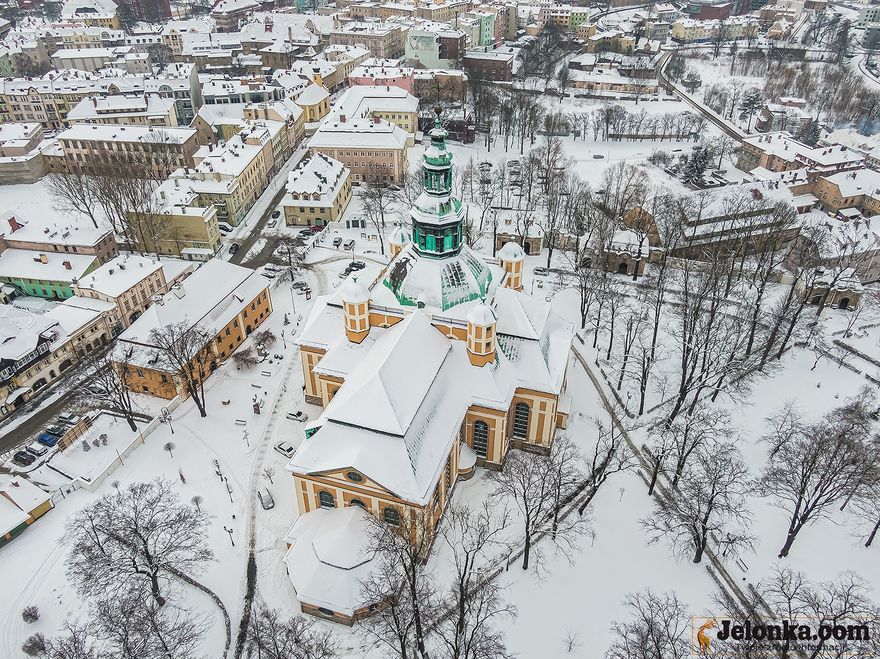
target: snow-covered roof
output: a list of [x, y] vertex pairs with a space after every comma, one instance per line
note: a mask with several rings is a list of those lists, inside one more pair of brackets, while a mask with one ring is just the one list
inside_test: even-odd
[[40, 342], [47, 339], [54, 340], [61, 332], [56, 320], [44, 314], [38, 314], [9, 305], [0, 305], [0, 359], [12, 361], [18, 360], [35, 350]]
[[[108, 234], [108, 230], [97, 228], [87, 219], [65, 215], [65, 222], [58, 219], [51, 220], [45, 217], [25, 217], [19, 213], [8, 211], [0, 214], [0, 232], [7, 240], [14, 241], [32, 242], [76, 246], [93, 246]], [[62, 217], [56, 214], [55, 218]]]
[[525, 256], [523, 249], [519, 244], [513, 241], [509, 241], [503, 245], [497, 254], [498, 258], [504, 261], [514, 262], [523, 260]]
[[294, 196], [291, 201], [291, 205], [297, 205], [304, 195], [307, 199], [316, 194], [322, 197], [326, 195], [335, 196], [337, 188], [344, 178], [346, 167], [342, 162], [321, 153], [317, 153], [306, 162], [289, 173], [286, 188], [287, 193]]
[[374, 552], [370, 550], [370, 537], [366, 512], [356, 505], [343, 508], [319, 509], [300, 515], [289, 530], [285, 540], [290, 547], [284, 558], [290, 580], [300, 601], [347, 615], [368, 604], [363, 598], [363, 585], [377, 566], [373, 560]]
[[83, 290], [93, 290], [111, 297], [118, 297], [154, 273], [162, 269], [162, 262], [151, 258], [136, 254], [124, 254], [116, 257], [100, 266], [78, 281], [77, 286]]
[[317, 104], [326, 99], [329, 98], [329, 93], [325, 87], [314, 82], [311, 82], [295, 99], [296, 103], [301, 106], [309, 106]]
[[[10, 248], [0, 253], [0, 278], [14, 279], [18, 278], [69, 283], [82, 277], [97, 261], [96, 256], [88, 254], [74, 254]], [[45, 258], [45, 262], [41, 261], [41, 256]]]
[[5, 535], [27, 521], [32, 511], [50, 499], [48, 494], [29, 481], [19, 476], [11, 476], [0, 473], [0, 536]]
[[843, 198], [860, 196], [861, 195], [868, 195], [876, 198], [880, 198], [880, 172], [872, 169], [865, 168], [849, 172], [841, 172], [836, 174], [825, 176], [825, 180], [837, 186]]
[[196, 137], [197, 131], [191, 128], [171, 127], [160, 127], [112, 125], [80, 124], [75, 124], [58, 135], [58, 140], [83, 141], [93, 141], [140, 142], [152, 144], [182, 144]]

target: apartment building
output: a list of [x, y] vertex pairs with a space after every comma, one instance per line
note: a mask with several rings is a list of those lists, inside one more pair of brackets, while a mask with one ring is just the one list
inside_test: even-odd
[[869, 218], [880, 213], [880, 172], [866, 168], [848, 171], [822, 175], [818, 177], [812, 187], [813, 193], [820, 202], [825, 210], [837, 213], [844, 209], [858, 209], [861, 214]]
[[0, 216], [0, 253], [9, 248], [39, 252], [81, 255], [90, 255], [96, 258], [99, 264], [105, 263], [118, 255], [119, 251], [113, 234], [110, 230], [95, 228], [89, 221], [72, 222], [53, 221], [45, 218], [25, 218], [20, 214], [7, 212], [4, 216]]
[[539, 22], [545, 25], [551, 25], [563, 31], [576, 32], [579, 26], [589, 20], [590, 14], [590, 8], [587, 6], [575, 6], [564, 4], [542, 6], [539, 12]]
[[114, 353], [117, 368], [127, 369], [128, 380], [134, 390], [169, 400], [177, 396], [187, 397], [189, 393], [179, 371], [163, 362], [152, 335], [153, 331], [175, 323], [184, 323], [189, 327], [197, 327], [211, 337], [200, 353], [208, 364], [208, 371], [201, 374], [202, 379], [208, 377], [224, 359], [228, 358], [247, 337], [260, 326], [273, 310], [269, 291], [269, 280], [251, 269], [235, 265], [219, 259], [211, 259], [161, 297], [119, 336]]
[[156, 259], [136, 254], [128, 254], [119, 256], [97, 268], [74, 284], [74, 294], [82, 298], [90, 298], [112, 303], [115, 307], [115, 314], [124, 327], [128, 327], [152, 304], [154, 296], [166, 293], [173, 284], [187, 276], [194, 270], [196, 266], [179, 261], [160, 261]]
[[312, 154], [322, 153], [342, 162], [351, 170], [353, 182], [375, 182], [397, 184], [402, 184], [408, 170], [407, 145], [411, 137], [405, 130], [378, 117], [362, 118], [349, 118], [334, 111], [321, 125], [309, 143], [309, 149]]
[[179, 125], [176, 110], [176, 101], [154, 94], [124, 95], [116, 95], [101, 97], [95, 96], [83, 99], [67, 114], [67, 121], [71, 124], [128, 125], [162, 127], [175, 127]]
[[255, 0], [220, 0], [214, 4], [209, 16], [215, 21], [215, 29], [219, 32], [232, 32], [238, 30], [240, 21], [261, 8], [260, 3]]
[[122, 27], [116, 12], [117, 6], [112, 0], [78, 0], [74, 2], [65, 2], [61, 11], [61, 19], [67, 22], [73, 22], [82, 24], [88, 27], [93, 27], [118, 30]]
[[202, 81], [202, 95], [205, 105], [240, 103], [260, 103], [281, 100], [284, 96], [284, 89], [272, 80], [262, 76], [232, 78], [228, 76], [223, 76]]
[[166, 177], [173, 171], [181, 167], [191, 167], [195, 165], [194, 157], [198, 147], [196, 130], [189, 128], [158, 128], [142, 126], [125, 126], [86, 124], [75, 124], [57, 136], [64, 154], [58, 167], [62, 170], [98, 173], [110, 165], [121, 162], [138, 163], [158, 176]]
[[349, 85], [354, 86], [362, 85], [369, 86], [394, 86], [411, 93], [414, 85], [414, 68], [402, 65], [401, 60], [382, 60], [374, 58], [369, 58], [349, 74], [348, 81]]
[[0, 255], [0, 282], [14, 286], [18, 293], [46, 299], [64, 299], [73, 295], [73, 284], [81, 278], [99, 266], [97, 258], [89, 254], [70, 254], [11, 248], [7, 248]]
[[743, 171], [750, 171], [758, 167], [762, 167], [772, 172], [781, 172], [806, 168], [813, 172], [826, 174], [862, 168], [865, 163], [865, 155], [860, 151], [844, 145], [821, 145], [813, 147], [800, 142], [787, 132], [776, 131], [758, 135], [748, 136], [743, 140], [737, 162], [737, 168]]
[[286, 225], [323, 226], [340, 218], [346, 209], [351, 198], [352, 191], [350, 171], [343, 163], [321, 153], [317, 153], [304, 163], [289, 173], [286, 188], [286, 194], [282, 203]]
[[459, 64], [467, 46], [467, 36], [463, 30], [453, 28], [446, 24], [423, 22], [408, 31], [405, 43], [405, 60], [408, 65], [417, 66], [421, 68], [459, 68]]
[[60, 76], [47, 76], [43, 78], [14, 78], [0, 81], [0, 122], [38, 122], [51, 131], [64, 128], [68, 112], [86, 97], [97, 96], [155, 93], [164, 98], [174, 98], [178, 120], [183, 125], [191, 121], [197, 108], [202, 104], [201, 89], [196, 70], [191, 64], [171, 63], [157, 76], [133, 76], [103, 77], [85, 72], [66, 71]]
[[398, 58], [404, 55], [404, 29], [399, 25], [388, 23], [363, 21], [365, 22], [352, 22], [331, 31], [330, 36], [330, 45], [355, 46], [362, 46], [368, 50], [371, 57], [382, 59]]
[[492, 50], [467, 50], [462, 60], [462, 67], [470, 77], [478, 79], [496, 81], [511, 81], [513, 74], [513, 63], [515, 56], [511, 49], [503, 48]]
[[413, 136], [418, 129], [418, 116], [419, 102], [417, 98], [405, 90], [395, 86], [358, 85], [349, 89], [339, 98], [333, 110], [340, 117], [353, 118], [379, 118], [401, 128], [410, 134], [409, 146], [414, 142]]
[[43, 128], [39, 123], [30, 122], [28, 123], [9, 123], [0, 125], [0, 158], [22, 156], [34, 150], [43, 139]]
[[757, 35], [759, 25], [757, 19], [745, 16], [741, 16], [720, 20], [715, 19], [705, 20], [683, 19], [672, 23], [670, 38], [674, 41], [681, 44], [706, 42], [719, 38], [727, 41], [748, 38]]

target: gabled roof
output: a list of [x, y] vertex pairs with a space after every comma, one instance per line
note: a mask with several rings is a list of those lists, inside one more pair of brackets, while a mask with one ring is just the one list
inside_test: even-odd
[[379, 338], [373, 347], [352, 371], [343, 387], [327, 407], [326, 416], [330, 420], [359, 426], [395, 435], [404, 435], [408, 429], [449, 350], [449, 341], [433, 327], [427, 317], [421, 313], [413, 313]]

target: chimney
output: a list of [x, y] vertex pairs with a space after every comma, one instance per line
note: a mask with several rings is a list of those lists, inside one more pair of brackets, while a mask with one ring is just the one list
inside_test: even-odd
[[15, 215], [13, 215], [8, 218], [8, 222], [12, 233], [13, 233], [24, 226], [20, 223]]
[[63, 260], [63, 265], [66, 270], [71, 270], [72, 268], [71, 262], [69, 260], [65, 260], [64, 262]]
[[48, 258], [46, 254], [44, 253], [40, 253], [38, 258], [39, 258], [40, 263], [47, 264], [48, 262]]
[[341, 114], [340, 117], [340, 123], [345, 123], [346, 121], [346, 116], [345, 114]]

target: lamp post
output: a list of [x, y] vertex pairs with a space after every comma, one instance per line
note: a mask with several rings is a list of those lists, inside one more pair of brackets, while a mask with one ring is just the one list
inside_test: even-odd
[[167, 423], [171, 431], [172, 436], [174, 433], [172, 422], [172, 417], [167, 407], [163, 407], [160, 411], [160, 421], [163, 423]]
[[231, 544], [234, 548], [235, 544], [233, 538], [233, 529], [228, 527], [227, 528], [224, 524], [224, 530], [229, 536]]

